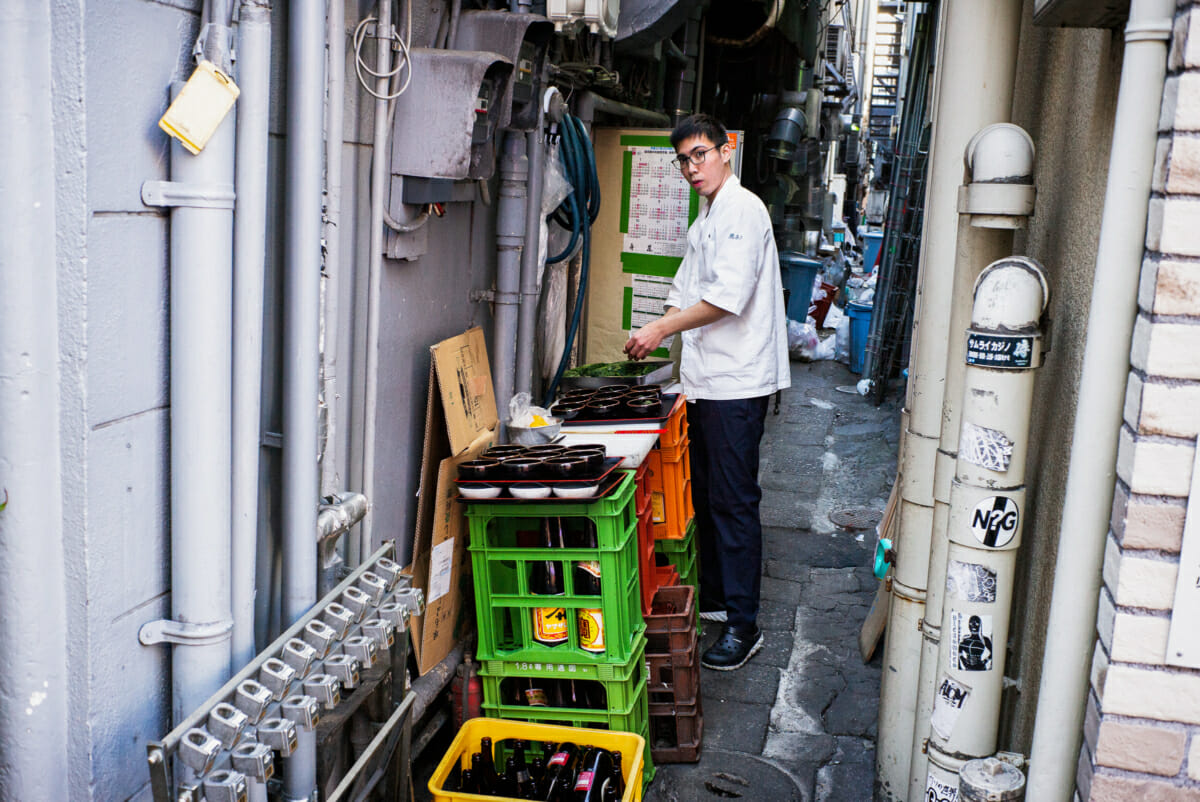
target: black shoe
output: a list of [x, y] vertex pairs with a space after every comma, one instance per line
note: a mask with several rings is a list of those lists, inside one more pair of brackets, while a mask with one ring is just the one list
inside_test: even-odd
[[701, 662], [704, 667], [716, 670], [735, 670], [742, 666], [761, 649], [764, 643], [764, 638], [760, 630], [754, 625], [746, 627], [726, 626], [718, 640], [702, 655]]
[[723, 623], [727, 621], [727, 614], [724, 606], [718, 603], [713, 603], [701, 598], [699, 616], [701, 620], [715, 622]]

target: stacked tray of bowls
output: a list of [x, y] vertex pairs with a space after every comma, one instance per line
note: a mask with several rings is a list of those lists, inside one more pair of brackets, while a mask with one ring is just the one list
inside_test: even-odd
[[573, 446], [557, 445], [497, 445], [486, 450], [478, 458], [461, 463], [458, 467], [458, 487], [462, 500], [477, 501], [505, 499], [522, 500], [584, 499], [596, 497], [611, 489], [613, 477], [619, 477], [613, 470], [624, 460], [619, 457], [610, 458], [602, 444], [582, 444]]
[[613, 384], [594, 388], [572, 388], [563, 391], [550, 410], [552, 415], [562, 420], [566, 425], [588, 421], [635, 420], [663, 417], [663, 397], [660, 385], [629, 385]]

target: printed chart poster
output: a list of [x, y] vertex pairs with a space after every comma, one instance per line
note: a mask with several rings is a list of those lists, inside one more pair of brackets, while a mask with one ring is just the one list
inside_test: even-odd
[[952, 610], [950, 622], [950, 638], [954, 648], [950, 655], [951, 668], [962, 671], [979, 672], [992, 670], [994, 659], [993, 640], [993, 617], [989, 615], [971, 614]]
[[[622, 271], [630, 276], [630, 285], [624, 289], [622, 326], [629, 334], [661, 316], [671, 283], [687, 249], [687, 229], [699, 213], [700, 197], [689, 186], [675, 161], [676, 154], [666, 134], [621, 135], [623, 167], [620, 222]], [[740, 172], [740, 132], [730, 131], [729, 135], [735, 149], [731, 164], [735, 173]], [[664, 341], [651, 356], [667, 358], [674, 337]]]

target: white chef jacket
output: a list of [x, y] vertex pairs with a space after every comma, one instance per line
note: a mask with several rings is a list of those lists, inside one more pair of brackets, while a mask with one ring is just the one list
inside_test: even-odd
[[702, 300], [732, 313], [708, 325], [679, 333], [682, 340], [680, 382], [689, 399], [727, 400], [760, 397], [791, 385], [786, 335], [786, 320], [779, 263], [770, 219], [762, 200], [741, 185], [737, 177], [730, 174], [712, 202], [703, 201], [698, 218], [687, 231], [688, 247], [664, 305], [683, 310]]

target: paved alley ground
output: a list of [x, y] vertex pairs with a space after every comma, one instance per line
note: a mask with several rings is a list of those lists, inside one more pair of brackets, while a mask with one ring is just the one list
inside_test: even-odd
[[[882, 515], [895, 473], [903, 390], [894, 390], [879, 408], [850, 390], [858, 378], [837, 362], [792, 363], [793, 386], [784, 392], [778, 415], [769, 410], [762, 450], [761, 481], [763, 488], [764, 574], [759, 625], [767, 635], [765, 649], [737, 672], [702, 671], [701, 688], [705, 724], [702, 757], [698, 764], [662, 765], [645, 798], [648, 802], [698, 802], [721, 799], [820, 802], [860, 802], [871, 799], [879, 681], [879, 655], [867, 666], [859, 658], [858, 633], [878, 586], [870, 569], [875, 543], [874, 527], [857, 532], [837, 528], [828, 517], [833, 511], [863, 507]], [[708, 624], [701, 649], [716, 639], [720, 625]]]

